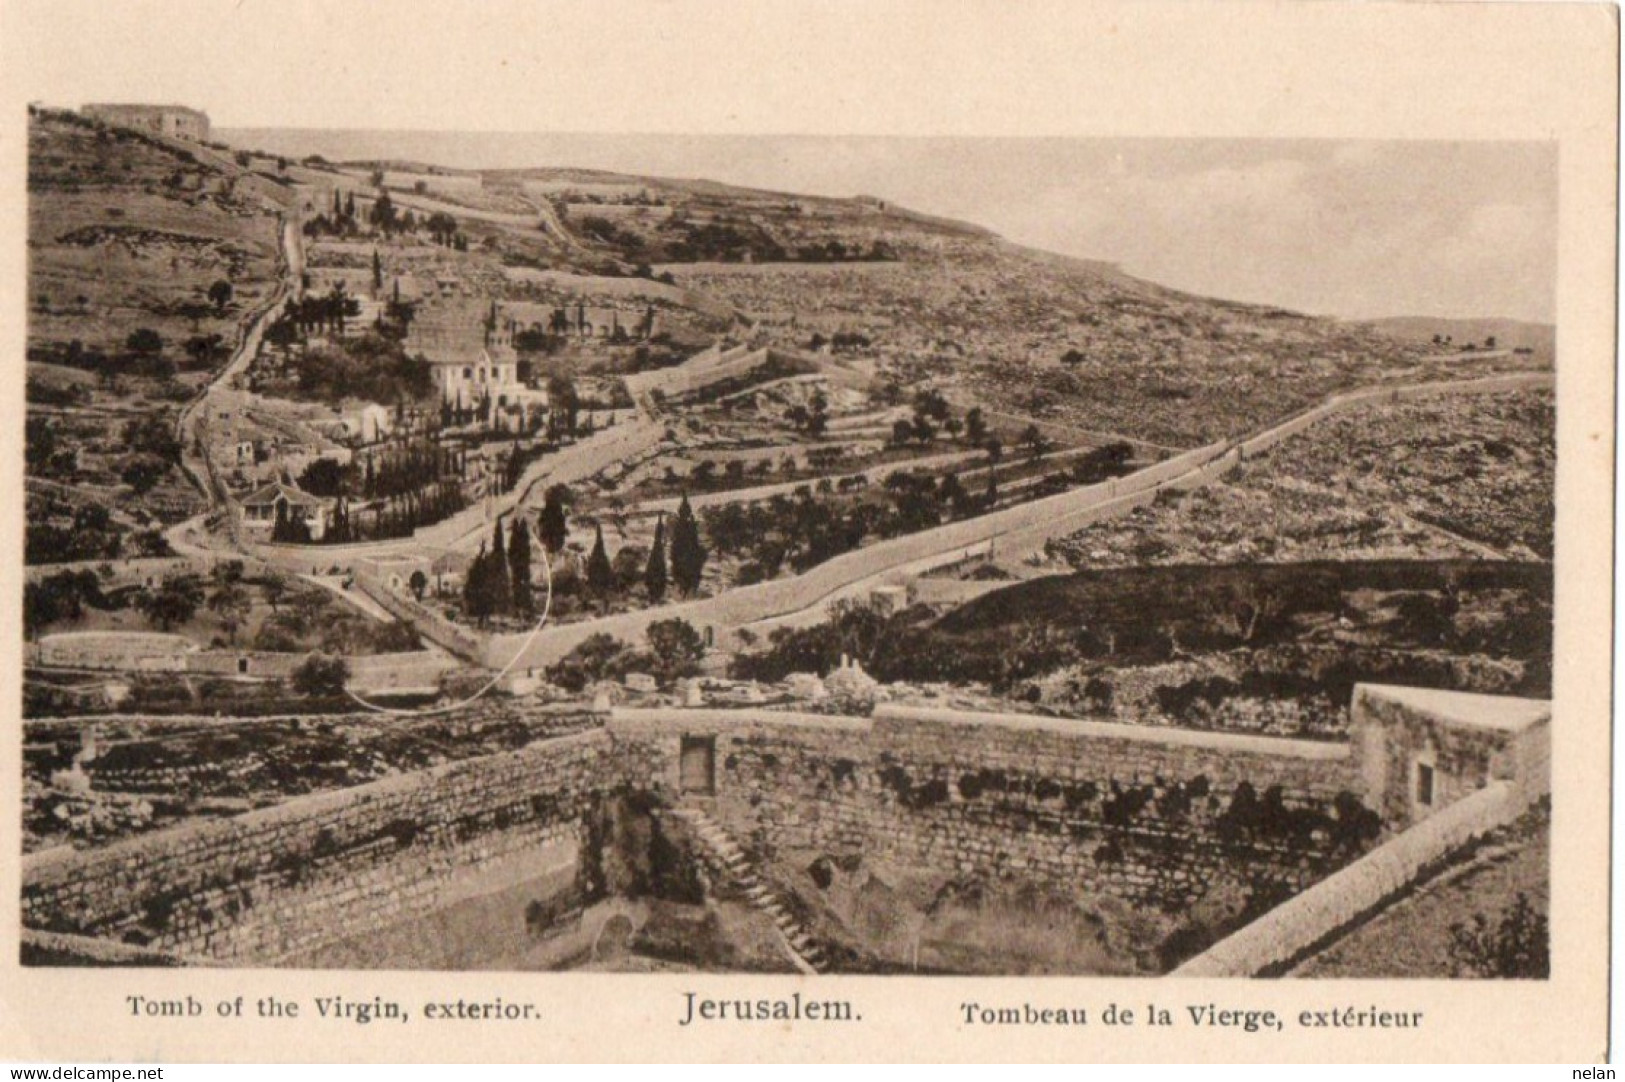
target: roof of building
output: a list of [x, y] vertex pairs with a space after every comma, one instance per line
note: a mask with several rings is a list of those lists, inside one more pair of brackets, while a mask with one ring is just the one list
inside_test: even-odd
[[421, 353], [430, 363], [444, 365], [514, 362], [511, 346], [486, 341], [491, 302], [487, 300], [473, 299], [468, 301], [441, 303], [425, 307], [412, 322], [403, 345], [409, 353]]
[[327, 507], [331, 501], [311, 494], [279, 480], [274, 480], [265, 484], [239, 502], [244, 506], [272, 506], [280, 499], [286, 500], [290, 506]]
[[207, 117], [203, 111], [188, 106], [173, 104], [130, 103], [88, 103], [83, 106], [83, 110], [112, 110], [186, 113], [199, 117]]
[[1473, 728], [1518, 731], [1551, 719], [1551, 702], [1546, 700], [1453, 691], [1418, 687], [1372, 684], [1362, 684], [1359, 691], [1427, 715], [1445, 724]]

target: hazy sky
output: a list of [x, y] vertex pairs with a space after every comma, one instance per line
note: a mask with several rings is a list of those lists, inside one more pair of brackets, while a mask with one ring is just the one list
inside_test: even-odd
[[[179, 101], [206, 109], [218, 127], [488, 132], [935, 133], [1167, 132], [1410, 131], [1438, 112], [1448, 133], [1500, 134], [1520, 101], [1540, 92], [1541, 71], [1496, 57], [1488, 17], [1450, 23], [1449, 33], [1394, 35], [1394, 18], [1448, 19], [1440, 5], [1404, 5], [1367, 26], [1358, 5], [1234, 5], [1261, 29], [1217, 43], [1214, 26], [1190, 26], [1204, 5], [1150, 3], [1107, 9], [1079, 0], [917, 2], [913, 0], [669, 0], [608, 4], [578, 0], [481, 0], [477, 2], [254, 0], [12, 0], [0, 7], [8, 83], [51, 105], [101, 100]], [[1557, 156], [1551, 143], [1103, 139], [677, 138], [502, 137], [460, 141], [454, 164], [595, 166], [841, 195], [863, 192], [984, 224], [1017, 241], [1121, 264], [1130, 272], [1193, 291], [1355, 318], [1395, 314], [1554, 318]], [[1367, 49], [1369, 64], [1347, 51], [1329, 65], [1319, 19], [1333, 19], [1344, 50]], [[1223, 95], [1188, 75], [1197, 70], [1222, 73]]]

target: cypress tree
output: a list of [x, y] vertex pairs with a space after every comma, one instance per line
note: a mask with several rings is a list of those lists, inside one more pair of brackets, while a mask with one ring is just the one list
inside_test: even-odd
[[587, 576], [589, 588], [602, 600], [607, 601], [613, 595], [616, 583], [612, 566], [606, 548], [600, 524], [596, 529], [595, 543], [587, 563]]
[[465, 608], [483, 627], [491, 613], [489, 582], [489, 563], [485, 546], [482, 542], [479, 552], [470, 565], [464, 585], [463, 594]]
[[568, 537], [568, 527], [564, 510], [555, 490], [550, 488], [546, 494], [544, 506], [539, 523], [540, 538], [550, 554], [556, 555], [563, 549]]
[[505, 492], [512, 491], [517, 485], [522, 475], [522, 459], [523, 453], [517, 436], [507, 459], [504, 471], [503, 488]]
[[682, 498], [672, 533], [670, 562], [672, 579], [685, 594], [693, 594], [699, 587], [707, 554], [701, 542], [698, 525], [685, 493]]
[[510, 577], [503, 531], [502, 523], [499, 518], [495, 524], [490, 554], [489, 587], [491, 595], [493, 613], [504, 614], [512, 610], [512, 598]]
[[644, 583], [650, 599], [657, 603], [663, 600], [668, 586], [668, 571], [665, 547], [663, 512], [658, 520], [649, 558], [644, 574]]
[[530, 616], [534, 609], [531, 572], [530, 534], [525, 518], [517, 517], [509, 537], [508, 561], [514, 610], [521, 615]]

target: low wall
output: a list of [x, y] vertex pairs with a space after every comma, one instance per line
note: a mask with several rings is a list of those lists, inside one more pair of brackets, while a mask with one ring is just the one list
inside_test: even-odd
[[477, 664], [484, 662], [489, 646], [487, 638], [472, 629], [463, 627], [401, 593], [391, 590], [385, 583], [359, 568], [353, 574], [355, 586], [392, 616], [409, 623], [423, 636], [459, 657]]
[[[1251, 889], [1263, 882], [1297, 891], [1359, 851], [1349, 802], [1358, 780], [1345, 745], [1045, 719], [882, 706], [871, 720], [748, 710], [617, 710], [608, 728], [618, 747], [643, 745], [653, 766], [650, 784], [669, 799], [708, 800], [715, 819], [761, 856], [788, 849], [859, 856], [911, 873], [940, 878], [1017, 879], [1118, 897], [1133, 904], [1182, 911], [1221, 882]], [[683, 763], [684, 745], [713, 743], [714, 790], [697, 793]]]
[[[215, 650], [203, 650], [182, 636], [140, 632], [89, 632], [54, 635], [25, 647], [25, 662], [31, 665], [122, 673], [162, 672], [204, 676], [286, 679], [309, 658], [307, 653]], [[459, 666], [441, 654], [420, 650], [346, 658], [351, 671], [350, 686], [360, 689], [420, 688], [434, 685], [440, 675]]]
[[1180, 976], [1250, 976], [1293, 961], [1390, 901], [1429, 870], [1471, 842], [1508, 823], [1550, 792], [1550, 705], [1547, 701], [1379, 685], [1358, 685], [1351, 709], [1354, 757], [1368, 801], [1379, 813], [1391, 839], [1358, 861], [1232, 935], [1175, 971]]
[[488, 536], [494, 519], [509, 515], [516, 506], [539, 501], [542, 489], [555, 483], [574, 484], [651, 449], [664, 438], [664, 426], [638, 423], [617, 424], [603, 428], [555, 454], [545, 455], [530, 464], [515, 489], [494, 498], [488, 507], [484, 499], [435, 524], [417, 528], [411, 537], [342, 545], [308, 545], [255, 543], [251, 553], [266, 564], [297, 575], [337, 567], [354, 572], [358, 561], [399, 556], [421, 556], [425, 550], [474, 549], [476, 540]]
[[354, 788], [302, 798], [230, 819], [191, 824], [86, 852], [56, 849], [23, 858], [22, 920], [29, 928], [108, 939], [131, 939], [153, 949], [209, 959], [266, 963], [379, 925], [435, 911], [453, 894], [460, 869], [522, 859], [547, 844], [579, 840], [582, 814], [618, 785], [619, 774], [605, 767], [606, 735], [596, 731], [534, 744], [519, 751], [467, 760]]
[[96, 938], [24, 929], [21, 936], [20, 949], [21, 964], [30, 965], [64, 967], [138, 967], [142, 968], [173, 967], [196, 963], [176, 955]]
[[26, 664], [50, 667], [130, 672], [185, 671], [199, 650], [198, 645], [183, 636], [154, 632], [69, 632], [45, 636], [39, 642], [25, 645]]
[[1304, 891], [1174, 970], [1172, 977], [1250, 977], [1295, 960], [1399, 894], [1427, 870], [1474, 840], [1517, 818], [1530, 806], [1517, 786], [1501, 782], [1475, 792]]
[[437, 686], [440, 676], [461, 668], [460, 663], [438, 652], [426, 651], [404, 653], [349, 657], [350, 677], [346, 686], [358, 691], [380, 692], [394, 690], [424, 689]]
[[[419, 650], [384, 654], [350, 656], [345, 659], [350, 671], [348, 686], [358, 690], [418, 689], [435, 686], [440, 675], [460, 667], [458, 663], [437, 652]], [[242, 675], [264, 678], [288, 678], [308, 658], [306, 654], [205, 652], [189, 657], [186, 671], [227, 676]]]

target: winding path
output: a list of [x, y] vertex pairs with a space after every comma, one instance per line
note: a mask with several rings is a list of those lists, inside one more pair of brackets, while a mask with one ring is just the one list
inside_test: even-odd
[[[181, 447], [180, 466], [209, 503], [209, 510], [166, 529], [165, 538], [177, 554], [210, 561], [222, 554], [207, 533], [206, 522], [210, 515], [230, 507], [229, 494], [209, 454], [208, 410], [256, 358], [265, 332], [290, 294], [298, 294], [304, 265], [302, 237], [296, 216], [290, 212], [283, 214], [279, 228], [280, 239], [279, 280], [263, 304], [247, 318], [238, 343], [229, 361], [182, 410], [176, 422], [176, 435]], [[228, 512], [226, 525], [233, 550], [243, 549], [234, 521]]]

